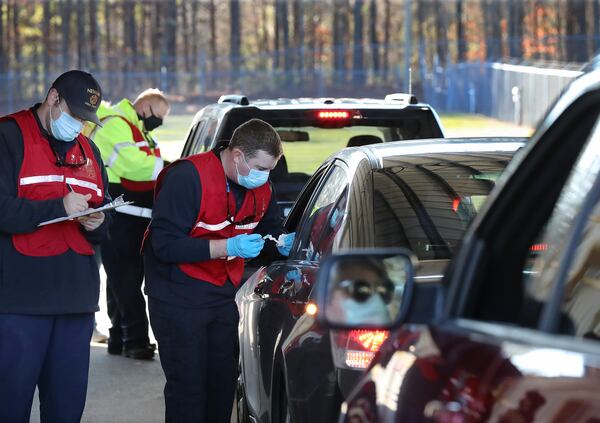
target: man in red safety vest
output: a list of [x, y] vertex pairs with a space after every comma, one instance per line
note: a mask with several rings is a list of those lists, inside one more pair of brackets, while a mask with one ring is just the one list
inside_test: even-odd
[[166, 418], [168, 422], [185, 421], [228, 422], [231, 414], [237, 370], [236, 356], [238, 313], [234, 298], [243, 276], [244, 259], [257, 257], [262, 251], [271, 257], [288, 256], [294, 240], [294, 234], [286, 234], [278, 248], [272, 241], [265, 245], [263, 236], [269, 234], [277, 238], [283, 231], [279, 212], [268, 177], [282, 154], [281, 141], [276, 131], [267, 123], [253, 118], [236, 129], [228, 145], [221, 145], [213, 150], [180, 160], [165, 168], [158, 178], [152, 219], [144, 246], [146, 272], [146, 291], [149, 297], [150, 321], [159, 345], [161, 362], [167, 380], [165, 388]]
[[107, 189], [108, 180], [98, 149], [81, 133], [84, 121], [99, 122], [96, 113], [102, 96], [99, 84], [89, 73], [74, 69], [61, 75], [55, 80], [42, 103], [0, 119], [0, 422], [29, 421], [35, 386], [39, 389], [41, 421], [79, 422], [81, 418], [86, 400], [91, 336], [94, 322], [94, 312], [98, 310], [99, 285], [100, 281], [93, 248], [105, 235], [108, 222], [104, 213], [98, 212], [76, 219], [38, 226], [43, 222], [99, 206], [110, 201]]

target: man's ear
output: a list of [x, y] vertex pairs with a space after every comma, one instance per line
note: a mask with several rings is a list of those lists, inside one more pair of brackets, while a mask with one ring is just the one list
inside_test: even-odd
[[60, 99], [60, 96], [58, 92], [55, 88], [50, 88], [46, 97], [45, 102], [48, 106], [54, 106], [59, 103]]
[[239, 148], [235, 147], [231, 149], [231, 155], [235, 163], [239, 164], [237, 165], [241, 164], [241, 163], [243, 159], [243, 153]]

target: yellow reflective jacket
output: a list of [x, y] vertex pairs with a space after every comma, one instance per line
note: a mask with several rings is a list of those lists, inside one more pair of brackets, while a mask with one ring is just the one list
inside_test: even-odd
[[91, 138], [99, 149], [107, 170], [108, 177], [110, 183], [122, 184], [125, 188], [135, 191], [147, 191], [152, 189], [153, 185], [147, 183], [155, 181], [163, 167], [163, 163], [157, 143], [150, 132], [145, 131], [143, 122], [138, 116], [131, 102], [126, 98], [114, 105], [103, 102], [98, 109], [97, 114], [102, 123], [102, 127], [88, 123], [84, 129], [84, 134]]

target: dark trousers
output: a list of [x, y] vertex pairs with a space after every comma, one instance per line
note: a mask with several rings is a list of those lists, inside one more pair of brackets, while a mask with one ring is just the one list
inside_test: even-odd
[[212, 308], [190, 309], [176, 306], [150, 298], [149, 303], [150, 321], [158, 342], [160, 361], [166, 377], [164, 392], [166, 411], [166, 422], [192, 422], [229, 423], [231, 415], [237, 374], [237, 345], [238, 339], [237, 328], [239, 317], [236, 304], [232, 301], [226, 305]]
[[145, 345], [149, 343], [148, 332], [148, 321], [146, 313], [146, 306], [141, 287], [144, 277], [143, 259], [140, 253], [141, 243], [149, 220], [120, 213], [115, 213], [114, 221], [111, 225], [107, 239], [101, 245], [102, 260], [107, 277], [107, 310], [112, 326], [110, 330], [111, 342], [117, 342], [122, 341], [125, 348]]
[[87, 391], [90, 350], [90, 342], [94, 321], [94, 313], [51, 316], [4, 314], [0, 313], [0, 423], [24, 423], [29, 422], [34, 392], [37, 384], [39, 391], [41, 423], [62, 423], [79, 422], [83, 413]]

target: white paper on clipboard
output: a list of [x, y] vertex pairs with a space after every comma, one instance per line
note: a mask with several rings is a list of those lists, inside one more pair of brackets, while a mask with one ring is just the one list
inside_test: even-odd
[[88, 209], [84, 211], [78, 212], [67, 216], [45, 221], [39, 224], [38, 227], [69, 220], [99, 212], [115, 209], [122, 206], [133, 204], [133, 201], [124, 201], [123, 195], [121, 195], [115, 199], [111, 202], [106, 204], [103, 206], [93, 209]]

